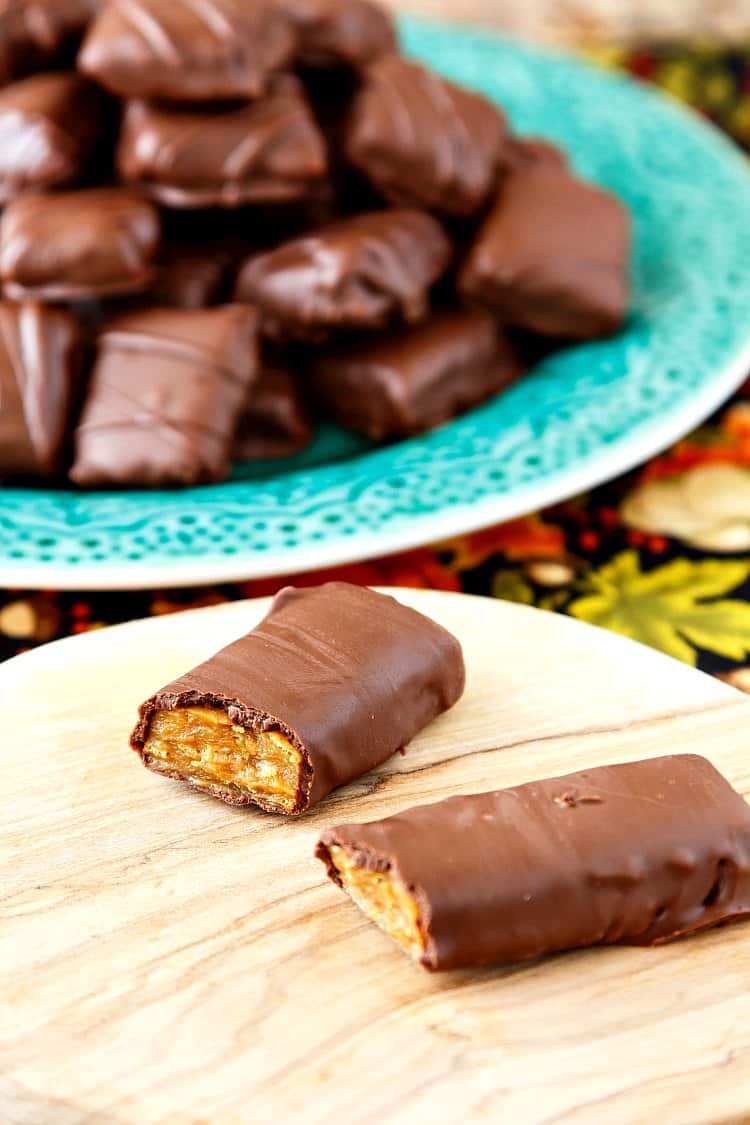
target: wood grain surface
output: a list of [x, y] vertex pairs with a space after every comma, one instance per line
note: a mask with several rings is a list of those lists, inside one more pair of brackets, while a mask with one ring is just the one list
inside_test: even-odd
[[635, 644], [554, 614], [457, 595], [400, 591], [398, 596], [458, 632], [465, 648], [470, 683], [463, 701], [385, 766], [337, 793], [298, 822], [230, 808], [144, 770], [126, 745], [138, 701], [253, 625], [268, 603], [244, 603], [123, 626], [45, 647], [0, 668], [3, 729], [0, 780], [0, 1121], [5, 1125], [237, 1125], [249, 1122], [442, 1122], [711, 1123], [746, 1120], [750, 1115], [750, 923], [731, 926], [656, 950], [609, 948], [567, 954], [523, 966], [431, 976], [413, 964], [328, 881], [311, 851], [322, 827], [350, 819], [373, 819], [421, 802], [518, 783], [591, 765], [688, 750], [705, 753], [745, 795], [750, 794], [749, 702], [731, 689]]

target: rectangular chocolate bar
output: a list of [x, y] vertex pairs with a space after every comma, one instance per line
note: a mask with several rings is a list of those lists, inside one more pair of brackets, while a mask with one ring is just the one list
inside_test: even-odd
[[691, 754], [603, 767], [475, 796], [451, 798], [368, 824], [335, 827], [323, 832], [315, 854], [327, 865], [329, 877], [346, 890], [367, 915], [428, 970], [444, 970], [526, 960], [559, 951], [598, 944], [654, 945], [750, 914], [750, 807], [707, 760]]
[[488, 310], [511, 324], [546, 335], [577, 340], [611, 335], [621, 327], [628, 307], [629, 222], [626, 211], [615, 197], [577, 178], [565, 163], [547, 150], [526, 146], [525, 159], [515, 160], [459, 274], [459, 290], [466, 300]]
[[256, 305], [262, 313], [264, 331], [270, 335], [285, 335], [302, 339], [320, 339], [335, 331], [378, 329], [394, 319], [419, 320], [428, 312], [430, 290], [447, 268], [453, 251], [440, 223], [424, 212], [408, 209], [394, 209], [363, 214], [337, 221], [248, 260], [238, 276], [235, 299]]
[[497, 394], [521, 376], [523, 368], [503, 330], [489, 314], [460, 310], [437, 313], [423, 324], [398, 330], [375, 339], [350, 344], [312, 358], [309, 369], [310, 386], [315, 399], [343, 425], [377, 440], [409, 436], [434, 428]]
[[344, 583], [330, 583], [317, 588], [281, 590], [268, 615], [257, 628], [191, 672], [168, 685], [142, 705], [131, 743], [149, 769], [184, 781], [235, 806], [257, 805], [268, 811], [292, 815], [304, 812], [332, 791], [385, 761], [462, 696], [465, 674], [460, 646], [453, 636], [431, 620], [385, 595]]
[[481, 95], [451, 83], [425, 67], [391, 53], [368, 67], [350, 113], [345, 144], [346, 154], [351, 164], [362, 172], [387, 199], [400, 205], [421, 206], [449, 216], [464, 217], [474, 215], [488, 198], [505, 163], [508, 137], [505, 119], [499, 108]]
[[224, 306], [206, 310], [151, 308], [124, 313], [106, 324], [97, 339], [97, 354], [87, 398], [75, 436], [75, 459], [69, 477], [81, 487], [159, 487], [217, 482], [228, 475], [234, 433], [249, 390], [258, 373], [256, 311], [243, 306]]
[[130, 102], [125, 111], [117, 158], [120, 175], [162, 205], [179, 208], [234, 207], [249, 203], [266, 203], [301, 197], [326, 175], [327, 163], [325, 142], [317, 126], [300, 82], [292, 76], [279, 77], [264, 98], [247, 105], [225, 109], [160, 107], [141, 101]]
[[305, 448], [312, 441], [313, 431], [311, 418], [297, 382], [288, 368], [277, 363], [263, 365], [257, 384], [251, 388], [235, 437], [234, 461], [252, 461], [289, 457]]
[[37, 304], [15, 304], [3, 301], [0, 305], [0, 478], [53, 478], [61, 473], [68, 443], [71, 419], [80, 379], [83, 354], [83, 331], [75, 316], [66, 310], [47, 308]]
[[12, 299], [79, 300], [140, 291], [148, 287], [153, 275], [153, 261], [160, 242], [160, 220], [156, 209], [138, 194], [128, 188], [112, 187], [46, 194], [28, 194], [13, 200], [4, 211], [0, 225], [0, 270], [6, 295]]

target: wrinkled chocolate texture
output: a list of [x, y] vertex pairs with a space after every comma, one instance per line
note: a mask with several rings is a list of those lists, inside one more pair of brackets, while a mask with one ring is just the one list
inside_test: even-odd
[[160, 241], [160, 219], [153, 206], [130, 189], [113, 187], [62, 193], [23, 196], [12, 201], [3, 214], [0, 224], [0, 270], [6, 295], [13, 299], [74, 300], [138, 291], [147, 288], [153, 276], [152, 263]]
[[72, 72], [33, 75], [0, 90], [0, 202], [4, 203], [24, 191], [46, 189], [73, 184], [82, 177], [90, 161], [105, 122], [105, 100], [98, 87]]
[[497, 106], [480, 95], [445, 80], [424, 66], [392, 54], [379, 60], [366, 70], [362, 88], [354, 100], [348, 123], [345, 147], [348, 158], [391, 203], [419, 206], [450, 216], [464, 217], [474, 215], [489, 197], [507, 158], [508, 135], [504, 116]]
[[423, 324], [396, 330], [370, 341], [346, 345], [315, 357], [310, 364], [310, 387], [318, 402], [342, 424], [377, 440], [408, 436], [434, 428], [503, 390], [521, 376], [523, 368], [502, 329], [490, 315], [479, 312], [457, 310], [437, 313]]
[[257, 383], [251, 389], [239, 424], [235, 441], [233, 459], [237, 461], [254, 461], [292, 456], [309, 445], [313, 436], [312, 421], [298, 384], [289, 369], [277, 363], [264, 365]]
[[182, 102], [194, 102], [256, 98], [263, 94], [272, 75], [292, 60], [296, 42], [291, 23], [275, 0], [135, 0], [114, 0], [105, 5], [90, 29], [79, 56], [79, 68], [114, 93], [126, 98], [141, 98]]
[[249, 260], [240, 272], [234, 297], [256, 305], [262, 313], [264, 330], [269, 334], [313, 339], [326, 337], [332, 330], [377, 329], [396, 319], [419, 321], [428, 311], [430, 290], [445, 271], [451, 258], [451, 246], [439, 223], [424, 212], [406, 209], [394, 209], [358, 215], [339, 221]]
[[119, 174], [162, 205], [180, 208], [217, 206], [234, 207], [248, 203], [265, 203], [293, 199], [305, 195], [325, 174], [327, 166], [326, 146], [300, 84], [292, 75], [278, 79], [267, 95], [259, 101], [228, 109], [162, 107], [135, 100], [126, 107], [118, 153]]
[[256, 312], [243, 306], [223, 306], [215, 309], [192, 311], [153, 308], [126, 313], [108, 322], [98, 337], [97, 352], [88, 399], [75, 435], [75, 458], [70, 477], [77, 485], [99, 487], [192, 485], [223, 480], [229, 471], [232, 441], [240, 413], [258, 370]]
[[331, 879], [340, 882], [328, 849], [336, 844], [354, 855], [359, 867], [392, 872], [418, 903], [424, 949], [422, 964], [435, 971], [504, 962], [517, 962], [572, 948], [611, 943], [654, 945], [750, 914], [750, 807], [707, 760], [691, 754], [604, 767], [475, 796], [455, 797], [369, 824], [340, 826], [323, 832], [316, 854], [327, 864]]
[[459, 289], [464, 298], [502, 317], [506, 322], [546, 335], [579, 340], [609, 335], [621, 328], [628, 306], [629, 219], [624, 208], [613, 196], [577, 178], [564, 163], [538, 149], [535, 157], [517, 161], [502, 184], [496, 201], [464, 263], [459, 276]]
[[[191, 672], [168, 685], [140, 707], [140, 720], [132, 735], [132, 747], [143, 757], [151, 720], [156, 712], [188, 707], [209, 707], [226, 709], [233, 722], [252, 729], [278, 731], [303, 753], [304, 764], [293, 814], [302, 813], [324, 798], [330, 791], [357, 778], [388, 759], [437, 716], [455, 704], [464, 690], [465, 672], [460, 646], [453, 636], [431, 620], [385, 595], [344, 583], [330, 583], [313, 589], [283, 589], [275, 598], [269, 614], [257, 628]], [[227, 802], [244, 805], [261, 803], [249, 795], [231, 796], [219, 789], [213, 792]]]
[[35, 304], [14, 304], [3, 301], [0, 305], [0, 478], [53, 478], [61, 473], [65, 456], [69, 424], [79, 381], [82, 356], [82, 334], [80, 325], [73, 313], [60, 309], [51, 309]]

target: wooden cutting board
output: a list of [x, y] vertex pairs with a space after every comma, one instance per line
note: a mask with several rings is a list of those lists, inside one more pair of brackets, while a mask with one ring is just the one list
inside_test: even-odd
[[465, 699], [393, 760], [296, 822], [230, 808], [144, 770], [126, 745], [138, 701], [254, 625], [269, 603], [245, 603], [131, 624], [42, 648], [0, 669], [3, 727], [0, 778], [0, 1121], [5, 1125], [127, 1125], [271, 1122], [582, 1122], [600, 1125], [747, 1120], [750, 1109], [750, 924], [738, 924], [657, 950], [611, 948], [571, 953], [521, 967], [430, 975], [413, 964], [326, 880], [311, 851], [322, 827], [336, 822], [377, 818], [420, 802], [512, 784], [603, 763], [687, 750], [706, 754], [744, 794], [750, 793], [750, 702], [731, 689], [629, 641], [536, 610], [457, 595], [400, 591], [398, 597], [442, 622], [463, 641], [470, 680]]

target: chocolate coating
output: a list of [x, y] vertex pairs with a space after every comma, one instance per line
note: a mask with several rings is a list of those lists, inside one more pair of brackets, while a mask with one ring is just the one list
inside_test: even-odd
[[222, 481], [229, 471], [233, 435], [250, 386], [257, 376], [256, 313], [243, 306], [225, 306], [216, 309], [195, 311], [152, 308], [123, 314], [112, 321], [100, 332], [89, 394], [75, 437], [75, 461], [69, 477], [82, 487], [152, 487]]
[[104, 123], [104, 99], [97, 87], [80, 76], [70, 73], [51, 73], [32, 76], [0, 90], [0, 202], [4, 203], [14, 196], [30, 189], [43, 189], [70, 184], [82, 177]]
[[35, 304], [13, 304], [3, 301], [0, 305], [0, 477], [53, 478], [61, 472], [65, 456], [72, 410], [79, 380], [82, 354], [82, 334], [80, 325], [72, 313]]
[[317, 851], [333, 880], [339, 882], [327, 849], [335, 844], [355, 853], [358, 864], [372, 870], [393, 870], [419, 905], [425, 949], [421, 962], [429, 969], [444, 970], [502, 962], [516, 962], [567, 949], [609, 943], [648, 945], [664, 942], [750, 913], [750, 808], [708, 761], [697, 756], [683, 755], [599, 768], [471, 797], [456, 797], [369, 824], [340, 826], [323, 832]]
[[270, 76], [291, 60], [296, 41], [288, 18], [272, 0], [110, 0], [91, 27], [79, 56], [79, 67], [109, 90], [123, 97], [188, 102], [257, 98], [264, 92]]
[[40, 69], [68, 61], [70, 53], [76, 46], [87, 26], [98, 10], [100, 0], [5, 0], [0, 7], [0, 85], [31, 70]]
[[452, 249], [439, 224], [430, 216], [420, 211], [395, 209], [359, 215], [330, 224], [309, 235], [284, 244], [267, 253], [250, 259], [238, 275], [235, 299], [255, 304], [263, 312], [263, 330], [272, 335], [283, 334], [300, 338], [323, 338], [335, 329], [377, 329], [397, 317], [413, 322], [427, 313], [429, 290], [447, 268]]
[[626, 211], [615, 197], [578, 179], [561, 161], [537, 158], [516, 163], [505, 179], [497, 199], [463, 265], [459, 278], [460, 293], [469, 301], [496, 313], [508, 322], [544, 335], [580, 339], [611, 335], [621, 327], [628, 307], [629, 224]]
[[126, 109], [117, 157], [120, 175], [160, 203], [175, 208], [217, 206], [234, 207], [247, 203], [272, 202], [300, 197], [325, 175], [327, 166], [326, 147], [300, 84], [293, 76], [284, 76], [260, 101], [224, 110], [164, 108], [139, 101], [131, 102]]
[[233, 459], [237, 461], [253, 461], [288, 457], [304, 449], [312, 441], [313, 431], [310, 415], [297, 383], [290, 371], [279, 364], [263, 366], [257, 383], [250, 391], [235, 439]]
[[398, 48], [396, 34], [391, 16], [384, 8], [370, 0], [280, 0], [282, 8], [289, 17], [297, 34], [298, 45], [297, 56], [304, 65], [325, 67], [335, 65], [361, 67]]
[[366, 70], [363, 86], [353, 103], [344, 146], [349, 161], [364, 174], [385, 197], [398, 204], [420, 206], [451, 216], [472, 216], [491, 194], [506, 158], [507, 132], [504, 114], [484, 97], [447, 81], [425, 67], [395, 55], [387, 55]]
[[14, 299], [76, 300], [146, 289], [152, 278], [152, 263], [160, 240], [160, 221], [155, 208], [133, 191], [115, 187], [56, 194], [23, 196], [9, 203], [0, 223], [0, 270], [6, 295]]
[[[232, 721], [248, 729], [279, 730], [303, 755], [305, 764], [293, 813], [304, 812], [335, 788], [357, 778], [389, 758], [438, 715], [453, 705], [463, 693], [465, 674], [460, 646], [453, 636], [431, 620], [391, 598], [362, 587], [337, 582], [310, 589], [285, 588], [276, 596], [269, 614], [257, 628], [191, 672], [168, 685], [142, 705], [130, 745], [142, 756], [152, 717], [157, 711], [199, 706], [226, 709]], [[212, 792], [231, 803], [252, 804], [251, 797], [232, 799], [218, 789]]]
[[490, 315], [469, 311], [440, 312], [423, 324], [395, 331], [385, 336], [349, 345], [314, 358], [310, 366], [310, 387], [316, 399], [342, 424], [376, 440], [408, 436], [434, 428], [501, 391], [521, 375], [522, 367], [506, 337]]

